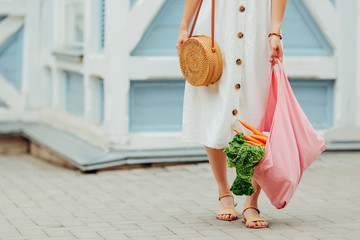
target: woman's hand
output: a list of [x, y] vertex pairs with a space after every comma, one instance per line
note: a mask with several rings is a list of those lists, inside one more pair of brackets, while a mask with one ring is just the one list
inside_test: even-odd
[[276, 64], [276, 58], [279, 58], [280, 61], [283, 62], [283, 51], [280, 39], [278, 36], [273, 35], [269, 37], [269, 43], [271, 51], [270, 57], [269, 60], [270, 61], [272, 65]]
[[186, 29], [180, 29], [178, 38], [176, 46], [177, 50], [179, 56], [180, 54], [180, 49], [184, 41], [188, 39], [188, 30]]

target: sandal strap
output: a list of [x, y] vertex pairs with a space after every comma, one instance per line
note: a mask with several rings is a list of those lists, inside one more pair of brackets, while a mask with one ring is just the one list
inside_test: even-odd
[[246, 207], [245, 207], [242, 212], [242, 214], [241, 214], [244, 221], [247, 221], [245, 218], [244, 214], [246, 210], [251, 208], [256, 210], [258, 213], [259, 215], [260, 213], [260, 211], [257, 207], [250, 205]]
[[249, 217], [246, 221], [246, 225], [248, 228], [248, 226], [251, 222], [262, 221], [266, 221], [265, 219], [259, 216], [251, 216], [253, 217]]
[[220, 195], [218, 199], [219, 199], [219, 202], [222, 198], [230, 196], [234, 198], [234, 197], [232, 193], [225, 193], [221, 195]]
[[242, 215], [246, 210], [251, 208], [256, 210], [258, 213], [259, 215], [260, 213], [260, 211], [257, 207], [249, 205], [250, 206], [245, 207], [242, 212]]
[[230, 196], [233, 198], [234, 206], [235, 208], [237, 206], [237, 202], [236, 202], [232, 193], [225, 193], [219, 196], [219, 202], [222, 198]]

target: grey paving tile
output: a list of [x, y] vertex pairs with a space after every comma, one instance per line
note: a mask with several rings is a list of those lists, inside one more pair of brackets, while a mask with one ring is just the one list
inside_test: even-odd
[[[304, 174], [301, 182], [292, 200], [286, 209], [278, 210], [273, 207], [263, 193], [260, 195], [259, 204], [262, 214], [270, 222], [269, 229], [248, 229], [240, 220], [231, 222], [218, 221], [215, 217], [218, 207], [216, 188], [209, 164], [205, 163], [198, 164], [126, 170], [105, 171], [87, 175], [54, 166], [27, 155], [13, 156], [0, 156], [0, 215], [0, 239], [10, 240], [15, 239], [37, 240], [48, 239], [66, 240], [119, 239], [129, 240], [196, 239], [239, 239], [282, 240], [344, 239], [351, 240], [358, 239], [360, 219], [353, 217], [360, 215], [360, 181], [356, 181], [360, 169], [359, 152], [324, 153]], [[236, 196], [239, 205], [236, 210], [240, 213], [245, 196]], [[229, 180], [236, 176], [233, 169], [229, 169]]]

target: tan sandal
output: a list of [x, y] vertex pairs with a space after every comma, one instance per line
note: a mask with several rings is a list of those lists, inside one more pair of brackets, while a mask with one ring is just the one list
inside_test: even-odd
[[267, 220], [266, 220], [260, 216], [255, 216], [249, 217], [247, 220], [244, 215], [244, 214], [246, 210], [251, 208], [256, 210], [258, 213], [259, 214], [260, 214], [260, 210], [254, 206], [248, 206], [244, 208], [242, 212], [242, 223], [243, 221], [246, 225], [246, 227], [251, 228], [263, 228], [268, 227], [268, 225], [264, 226], [249, 227], [249, 225], [251, 222], [262, 221], [266, 221], [267, 223]]
[[[238, 218], [238, 214], [234, 208], [222, 208], [218, 213], [216, 217], [219, 220], [223, 220], [228, 221], [237, 220]], [[233, 215], [237, 217], [234, 219], [226, 219], [220, 218], [217, 216], [222, 214]], [[225, 193], [221, 195], [220, 195], [218, 199], [220, 201], [222, 198], [231, 196], [231, 197], [235, 198], [234, 197], [232, 193]], [[238, 206], [237, 205], [237, 203], [234, 199], [234, 207]]]

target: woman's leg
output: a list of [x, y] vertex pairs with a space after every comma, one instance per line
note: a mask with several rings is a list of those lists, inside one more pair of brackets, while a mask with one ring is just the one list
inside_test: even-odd
[[[230, 187], [228, 183], [227, 176], [227, 160], [226, 155], [223, 151], [223, 149], [216, 149], [205, 146], [205, 147], [207, 154], [212, 170], [212, 171], [217, 182], [219, 195], [230, 192]], [[231, 197], [225, 197], [220, 200], [220, 210], [224, 208], [234, 208], [234, 199]], [[234, 219], [237, 217], [236, 216], [229, 214], [223, 214], [218, 216], [219, 217], [223, 219]]]
[[[247, 196], [244, 204], [244, 208], [250, 205], [255, 207], [258, 208], [258, 198], [260, 194], [261, 190], [261, 188], [254, 178], [252, 178], [252, 185], [256, 190], [257, 191], [250, 196]], [[247, 209], [244, 214], [245, 218], [247, 219], [252, 216], [257, 216], [259, 215], [257, 211], [255, 209], [249, 208], [251, 209]], [[264, 226], [268, 225], [268, 222], [266, 221], [254, 221], [256, 222], [251, 222], [248, 227]]]

